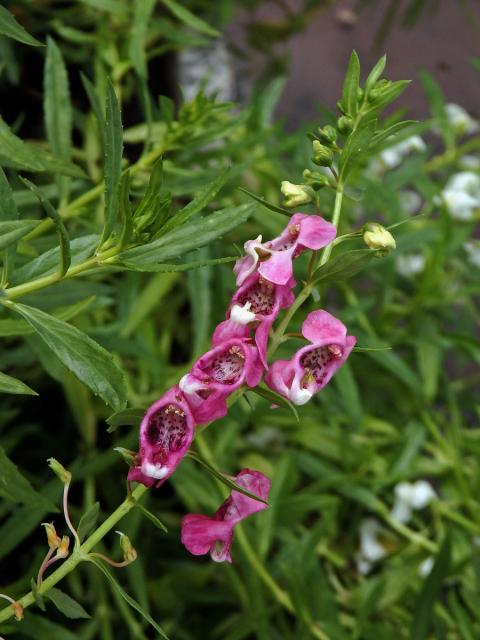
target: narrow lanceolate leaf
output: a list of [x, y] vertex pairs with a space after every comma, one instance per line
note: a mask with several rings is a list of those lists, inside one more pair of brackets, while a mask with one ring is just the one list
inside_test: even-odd
[[413, 120], [407, 120], [405, 121], [397, 122], [386, 129], [375, 134], [372, 138], [369, 145], [369, 152], [373, 154], [383, 148], [383, 143], [385, 143], [391, 138], [397, 135], [406, 128], [416, 124], [417, 121]]
[[380, 78], [385, 68], [387, 58], [384, 54], [375, 65], [372, 69], [367, 78], [365, 82], [365, 92], [368, 93], [375, 85]]
[[0, 447], [0, 496], [12, 502], [24, 504], [30, 506], [46, 508], [57, 513], [58, 509], [52, 503], [39, 493], [33, 489], [30, 483], [7, 456], [2, 447]]
[[121, 164], [123, 148], [123, 137], [120, 107], [112, 82], [109, 80], [107, 86], [106, 112], [105, 129], [105, 204], [104, 227], [100, 244], [101, 245], [109, 238], [115, 226], [118, 201], [118, 189], [120, 181], [121, 171]]
[[82, 516], [80, 520], [77, 528], [77, 532], [81, 543], [95, 526], [98, 519], [100, 506], [99, 502], [95, 502]]
[[162, 235], [167, 232], [184, 224], [195, 215], [203, 210], [213, 199], [226, 182], [230, 171], [230, 167], [226, 167], [213, 182], [208, 185], [201, 193], [182, 209], [176, 213], [174, 217], [167, 221], [161, 230]]
[[119, 368], [111, 354], [80, 330], [38, 309], [21, 304], [9, 303], [8, 307], [20, 314], [32, 327], [38, 335], [68, 369], [96, 395], [100, 396], [105, 402], [115, 410], [120, 410], [125, 406], [127, 398], [127, 391], [125, 377], [123, 371]]
[[104, 115], [101, 103], [96, 89], [89, 79], [82, 73], [80, 73], [81, 80], [90, 103], [93, 112], [96, 118], [99, 132], [102, 144], [102, 149], [104, 146], [105, 139], [104, 122]]
[[43, 46], [43, 44], [32, 36], [19, 24], [11, 13], [4, 7], [0, 5], [0, 34], [1, 34], [25, 44], [32, 46]]
[[191, 449], [187, 452], [187, 456], [199, 463], [214, 477], [231, 489], [243, 494], [250, 498], [268, 505], [268, 501], [252, 493], [240, 485], [236, 483], [227, 476], [215, 468], [211, 465], [197, 453]]
[[133, 24], [130, 37], [129, 52], [130, 58], [136, 71], [141, 78], [146, 79], [147, 75], [147, 69], [145, 48], [149, 23], [156, 0], [141, 0], [143, 1], [134, 3], [134, 11]]
[[293, 414], [298, 422], [299, 420], [298, 413], [296, 407], [287, 399], [264, 386], [258, 386], [249, 391], [256, 393], [256, 394], [272, 403], [272, 405], [289, 409]]
[[355, 116], [357, 112], [359, 83], [360, 79], [360, 62], [357, 53], [353, 51], [350, 58], [343, 85], [341, 102], [345, 112], [351, 116]]
[[27, 179], [21, 178], [22, 182], [37, 196], [47, 216], [51, 218], [54, 223], [56, 229], [60, 247], [60, 262], [59, 269], [62, 276], [68, 271], [71, 261], [70, 243], [68, 233], [62, 220], [59, 214], [39, 188]]
[[45, 101], [44, 105], [47, 139], [51, 150], [55, 156], [61, 159], [69, 160], [71, 156], [71, 143], [72, 113], [67, 72], [61, 51], [50, 36], [47, 40], [47, 53], [44, 72], [44, 87]]
[[411, 640], [425, 640], [427, 637], [432, 624], [434, 608], [435, 604], [438, 600], [442, 586], [443, 581], [448, 574], [450, 564], [451, 544], [448, 532], [435, 560], [434, 566], [425, 580], [419, 595], [416, 600], [416, 605], [411, 627], [410, 636]]
[[192, 13], [180, 3], [173, 0], [162, 0], [164, 5], [182, 22], [187, 26], [201, 33], [214, 37], [219, 36], [219, 32], [213, 28], [207, 23]]
[[39, 224], [40, 220], [11, 220], [9, 221], [0, 222], [0, 250], [5, 249], [18, 241], [22, 237], [27, 234]]
[[21, 381], [4, 373], [0, 372], [0, 393], [16, 394], [23, 395], [38, 395], [34, 390]]
[[245, 204], [235, 207], [230, 207], [216, 212], [208, 216], [194, 220], [163, 235], [159, 238], [147, 244], [127, 250], [119, 254], [118, 261], [138, 265], [158, 264], [163, 261], [180, 257], [184, 254], [209, 243], [230, 231], [247, 220], [256, 208], [256, 204]]
[[109, 426], [107, 430], [110, 433], [114, 432], [119, 426], [134, 426], [138, 427], [145, 413], [145, 409], [128, 408], [111, 415], [106, 421]]
[[158, 528], [164, 532], [169, 533], [167, 527], [159, 520], [157, 516], [156, 516], [142, 505], [142, 504], [135, 500], [135, 505], [144, 516], [148, 519]]
[[292, 216], [293, 212], [273, 204], [267, 201], [263, 198], [253, 193], [242, 187], [239, 187], [239, 190], [246, 194], [254, 200], [266, 208], [278, 213], [279, 213], [288, 217]]
[[[2, 168], [0, 166], [0, 221], [17, 221], [19, 216], [17, 207], [14, 199], [12, 190], [10, 186], [7, 178]], [[3, 268], [1, 282], [2, 286], [8, 285], [10, 273], [14, 267], [16, 248], [15, 244], [10, 246], [9, 248], [3, 255]]]
[[88, 560], [97, 566], [105, 576], [114, 590], [134, 609], [158, 632], [159, 636], [165, 640], [169, 640], [169, 638], [157, 622], [151, 617], [149, 613], [144, 610], [139, 603], [135, 600], [127, 593], [125, 591], [101, 561], [94, 557], [88, 556]]
[[188, 263], [170, 264], [149, 264], [143, 265], [130, 262], [115, 263], [115, 267], [118, 265], [132, 271], [164, 273], [181, 272], [194, 270], [214, 265], [229, 263], [237, 260], [239, 258], [235, 256], [231, 256], [221, 258], [209, 259], [194, 261]]
[[321, 282], [323, 283], [334, 280], [342, 280], [351, 277], [360, 271], [369, 264], [371, 260], [375, 255], [375, 251], [368, 249], [360, 249], [351, 251], [334, 257], [316, 271], [315, 274], [314, 284]]
[[87, 619], [91, 617], [80, 604], [68, 595], [57, 588], [52, 588], [47, 592], [45, 597], [49, 599], [62, 614], [71, 619]]

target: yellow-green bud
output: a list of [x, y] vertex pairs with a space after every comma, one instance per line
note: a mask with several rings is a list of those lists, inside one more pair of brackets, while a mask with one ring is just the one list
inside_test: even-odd
[[317, 190], [329, 184], [329, 179], [325, 174], [310, 170], [306, 168], [303, 172], [303, 176], [307, 183], [307, 184], [311, 185], [314, 190]]
[[337, 136], [337, 132], [335, 128], [329, 124], [324, 127], [318, 129], [318, 136], [321, 142], [329, 146], [330, 144], [335, 142]]
[[337, 127], [339, 131], [343, 134], [348, 134], [352, 130], [353, 122], [352, 118], [348, 116], [342, 115], [337, 121]]
[[67, 536], [63, 536], [60, 542], [56, 555], [57, 558], [66, 558], [69, 554], [69, 550], [70, 538]]
[[284, 206], [289, 207], [295, 207], [299, 205], [306, 204], [312, 201], [314, 193], [311, 187], [304, 185], [297, 185], [287, 181], [282, 181], [281, 186], [281, 193], [285, 196]]
[[137, 558], [137, 553], [130, 540], [127, 535], [126, 535], [120, 531], [115, 531], [120, 537], [120, 544], [123, 554], [125, 561], [132, 562]]
[[50, 549], [56, 549], [61, 545], [61, 540], [56, 531], [55, 527], [53, 523], [42, 523], [42, 526], [44, 526], [47, 537], [48, 545]]
[[364, 227], [363, 239], [365, 243], [370, 249], [377, 250], [381, 255], [385, 255], [389, 253], [389, 251], [396, 248], [396, 243], [394, 238], [390, 232], [378, 223], [367, 223]]
[[72, 477], [70, 472], [65, 469], [62, 464], [58, 462], [55, 458], [49, 458], [47, 461], [49, 465], [52, 470], [57, 476], [63, 484], [67, 484], [71, 482]]
[[318, 140], [314, 140], [312, 144], [313, 150], [313, 157], [312, 159], [315, 164], [322, 166], [329, 166], [332, 164], [334, 156], [333, 151], [328, 147], [324, 145]]

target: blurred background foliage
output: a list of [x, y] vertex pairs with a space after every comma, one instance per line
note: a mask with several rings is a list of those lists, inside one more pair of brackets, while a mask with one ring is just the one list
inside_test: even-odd
[[[480, 437], [478, 304], [480, 263], [478, 239], [480, 189], [473, 179], [459, 190], [470, 195], [469, 207], [450, 197], [452, 176], [467, 172], [479, 180], [479, 133], [475, 121], [455, 120], [435, 79], [424, 73], [422, 83], [431, 110], [428, 118], [400, 134], [408, 142], [399, 151], [397, 139], [353, 173], [340, 227], [345, 234], [372, 220], [394, 227], [398, 249], [386, 258], [372, 260], [360, 275], [319, 285], [315, 300], [302, 308], [297, 327], [308, 310], [322, 305], [343, 320], [361, 348], [311, 404], [299, 408], [299, 419], [250, 393], [196, 439], [198, 450], [221, 470], [233, 474], [248, 465], [272, 477], [271, 508], [242, 525], [233, 547], [233, 567], [189, 556], [180, 543], [179, 522], [185, 512], [213, 513], [223, 496], [223, 488], [192, 460], [186, 459], [161, 491], [150, 491], [145, 503], [170, 529], [166, 535], [136, 510], [120, 524], [138, 549], [138, 561], [115, 575], [127, 591], [160, 623], [172, 639], [362, 639], [369, 640], [442, 638], [471, 640], [480, 637]], [[242, 106], [208, 95], [208, 77], [197, 97], [185, 102], [177, 85], [182, 52], [211, 47], [239, 11], [250, 11], [262, 4], [254, 0], [211, 2], [96, 0], [19, 2], [3, 4], [39, 43], [8, 37], [2, 13], [0, 155], [21, 220], [45, 218], [36, 196], [17, 176], [29, 176], [59, 211], [70, 237], [74, 265], [90, 256], [102, 229], [104, 145], [103, 110], [111, 80], [121, 106], [124, 129], [123, 167], [131, 166], [131, 201], [137, 203], [145, 192], [156, 160], [163, 155], [163, 182], [158, 211], [180, 210], [230, 165], [229, 177], [205, 210], [231, 209], [243, 221], [240, 205], [250, 201], [239, 186], [280, 205], [280, 180], [301, 181], [304, 168], [312, 169], [307, 132], [336, 118], [326, 107], [320, 107], [318, 121], [288, 134], [273, 113], [283, 87], [285, 67], [275, 65], [274, 46], [319, 19], [331, 2], [280, 3], [286, 19], [273, 26], [252, 20], [247, 27], [247, 49], [232, 55], [260, 55], [265, 73]], [[1, 380], [0, 451], [16, 464], [31, 488], [26, 494], [14, 495], [0, 483], [0, 590], [16, 597], [28, 590], [46, 549], [40, 523], [53, 518], [61, 529], [61, 517], [52, 513], [52, 504], [59, 505], [61, 488], [44, 461], [54, 455], [73, 472], [72, 507], [74, 520], [99, 500], [101, 520], [124, 499], [126, 466], [113, 447], [136, 448], [137, 428], [127, 425], [106, 431], [111, 410], [67, 369], [32, 329], [4, 310], [0, 319], [0, 370], [29, 386], [27, 390], [8, 379]], [[20, 293], [21, 302], [68, 321], [109, 351], [126, 375], [128, 406], [143, 409], [188, 370], [194, 358], [208, 348], [211, 331], [223, 316], [234, 286], [231, 264], [211, 264], [188, 271], [152, 272], [112, 269], [106, 263], [94, 271]], [[80, 567], [60, 587], [83, 605], [92, 618], [68, 621], [48, 602], [46, 614], [32, 607], [21, 622], [1, 625], [2, 636], [53, 640], [155, 637], [93, 567]], [[168, 263], [206, 262], [238, 254], [245, 239], [278, 234], [286, 219], [260, 205], [247, 221], [194, 251], [166, 258]], [[56, 227], [45, 220], [19, 239], [9, 287], [51, 274], [59, 256]], [[438, 497], [404, 525], [392, 518], [396, 484], [428, 479]], [[439, 2], [376, 2], [384, 18], [372, 40], [388, 51], [389, 30], [398, 22], [411, 27]], [[374, 518], [383, 554], [366, 568], [359, 564], [362, 522]], [[331, 217], [334, 194], [322, 189], [319, 198], [325, 217]], [[403, 108], [390, 114], [387, 125], [408, 114], [408, 91]], [[113, 534], [100, 546], [112, 555], [118, 554]], [[305, 279], [307, 263], [297, 260], [297, 281]], [[287, 357], [298, 344], [290, 339], [278, 353]], [[458, 11], [473, 11], [474, 2], [458, 0]], [[2, 185], [2, 210], [8, 208], [9, 189]], [[363, 248], [358, 237], [344, 244], [354, 249]], [[435, 563], [430, 573], [422, 568], [431, 557]], [[143, 228], [139, 225], [135, 238], [141, 245]]]

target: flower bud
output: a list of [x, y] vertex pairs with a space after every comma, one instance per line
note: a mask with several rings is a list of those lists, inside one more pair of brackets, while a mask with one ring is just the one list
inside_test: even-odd
[[123, 554], [125, 561], [132, 562], [137, 558], [137, 553], [130, 540], [127, 535], [126, 535], [120, 531], [115, 531], [120, 537], [120, 544]]
[[69, 536], [63, 536], [60, 542], [56, 555], [57, 558], [66, 558], [69, 554], [69, 548], [70, 540]]
[[56, 531], [55, 527], [53, 523], [42, 523], [42, 526], [44, 526], [47, 537], [48, 545], [50, 549], [58, 549], [61, 543], [61, 540]]
[[313, 200], [313, 191], [311, 187], [303, 185], [297, 185], [287, 181], [282, 181], [281, 186], [281, 192], [285, 197], [284, 206], [291, 207], [295, 207], [302, 204], [307, 204]]
[[127, 464], [127, 465], [131, 467], [135, 465], [137, 456], [135, 452], [125, 448], [121, 447], [115, 447], [114, 450], [115, 451], [121, 455], [123, 459]]
[[328, 147], [322, 144], [318, 140], [314, 140], [312, 144], [313, 148], [313, 162], [321, 166], [330, 166], [333, 161], [333, 151]]
[[71, 482], [72, 477], [70, 472], [65, 469], [62, 464], [58, 462], [55, 458], [49, 458], [47, 461], [49, 465], [52, 470], [57, 476], [63, 484], [67, 484]]
[[329, 184], [329, 179], [325, 174], [307, 169], [303, 170], [303, 176], [307, 184], [312, 186], [313, 190], [317, 190]]
[[337, 136], [337, 132], [335, 128], [329, 124], [324, 127], [318, 129], [318, 136], [321, 142], [329, 146], [335, 142]]
[[396, 248], [396, 243], [394, 238], [390, 232], [378, 223], [367, 223], [364, 227], [363, 239], [366, 245], [371, 249], [379, 251], [381, 256], [388, 254], [390, 250]]
[[23, 620], [24, 616], [24, 609], [21, 603], [19, 602], [14, 602], [12, 605], [13, 613], [14, 611], [14, 616], [17, 621], [19, 621]]
[[352, 130], [353, 122], [352, 118], [348, 117], [349, 116], [342, 115], [337, 121], [337, 127], [341, 134], [348, 134]]

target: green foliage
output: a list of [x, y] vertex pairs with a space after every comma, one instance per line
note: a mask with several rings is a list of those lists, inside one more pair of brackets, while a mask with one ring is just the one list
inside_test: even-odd
[[[4, 58], [3, 90], [15, 99], [14, 66], [21, 67], [21, 81], [28, 85], [28, 54], [45, 74], [32, 103], [18, 105], [18, 119], [0, 119], [0, 239], [1, 262], [0, 555], [2, 559], [2, 590], [16, 599], [26, 592], [47, 550], [40, 523], [54, 519], [60, 536], [69, 533], [60, 515], [51, 516], [61, 502], [61, 483], [49, 479], [46, 458], [56, 455], [72, 471], [71, 517], [83, 542], [124, 499], [127, 467], [114, 447], [131, 456], [138, 443], [138, 427], [146, 407], [188, 372], [194, 358], [208, 348], [212, 328], [223, 319], [235, 284], [231, 264], [245, 240], [263, 234], [265, 241], [280, 232], [292, 212], [281, 205], [280, 180], [303, 181], [315, 191], [315, 201], [300, 210], [330, 218], [339, 210], [339, 238], [328, 261], [296, 260], [297, 290], [311, 276], [314, 289], [292, 321], [275, 357], [288, 358], [303, 344], [298, 333], [306, 313], [322, 305], [342, 319], [358, 343], [347, 364], [310, 404], [296, 408], [262, 386], [230, 407], [227, 417], [205, 429], [168, 483], [137, 501], [120, 525], [137, 548], [138, 560], [114, 575], [97, 559], [82, 564], [42, 597], [34, 586], [37, 607], [26, 608], [24, 622], [0, 624], [0, 635], [33, 638], [193, 638], [378, 639], [476, 638], [480, 635], [478, 563], [480, 455], [478, 384], [478, 269], [464, 247], [477, 237], [478, 208], [469, 219], [455, 218], [441, 194], [451, 176], [467, 169], [466, 155], [478, 154], [479, 138], [457, 131], [448, 117], [447, 102], [433, 77], [421, 75], [432, 118], [418, 125], [400, 112], [382, 113], [407, 88], [407, 82], [385, 80], [386, 57], [365, 74], [355, 53], [348, 65], [338, 113], [313, 126], [310, 138], [327, 149], [328, 168], [312, 163], [303, 132], [288, 134], [274, 120], [274, 107], [285, 82], [283, 67], [244, 108], [221, 102], [201, 91], [191, 102], [157, 94], [165, 55], [187, 46], [207, 45], [236, 4], [167, 1], [127, 3], [119, 0], [85, 0], [75, 3], [7, 3], [0, 10], [0, 30], [13, 55]], [[234, 534], [232, 567], [189, 556], [180, 543], [180, 519], [186, 512], [213, 514], [232, 487], [239, 490], [230, 479], [242, 467], [258, 468], [272, 479], [269, 508], [243, 523]], [[263, 52], [301, 30], [323, 3], [306, 3], [276, 24], [250, 24], [249, 42]], [[397, 483], [427, 479], [438, 497], [404, 526], [390, 517]], [[357, 563], [362, 521], [376, 519], [385, 555], [362, 574]], [[362, 243], [362, 227], [367, 221], [378, 221], [395, 234], [397, 249], [382, 259]], [[386, 154], [415, 134], [423, 135], [426, 149], [407, 152], [392, 164]], [[112, 533], [101, 540], [94, 550], [117, 558], [118, 540]], [[420, 565], [431, 556], [435, 565], [428, 576], [419, 575]], [[409, 3], [411, 21], [420, 15], [419, 3]], [[408, 198], [413, 193], [419, 202], [413, 214]]]

